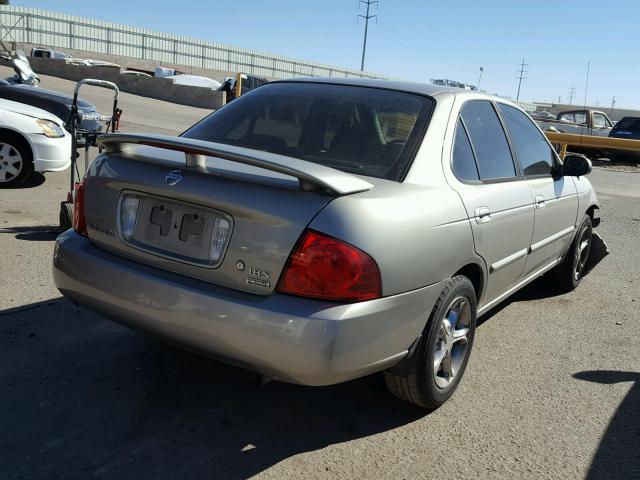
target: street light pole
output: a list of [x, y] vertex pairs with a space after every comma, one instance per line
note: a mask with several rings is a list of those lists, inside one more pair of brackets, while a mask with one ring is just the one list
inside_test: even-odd
[[478, 91], [480, 89], [480, 85], [482, 77], [484, 71], [484, 67], [482, 66], [480, 66], [480, 72], [478, 81], [477, 86]]

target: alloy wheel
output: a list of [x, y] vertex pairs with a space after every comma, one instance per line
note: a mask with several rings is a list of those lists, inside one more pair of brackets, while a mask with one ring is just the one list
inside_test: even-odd
[[591, 243], [591, 229], [586, 225], [581, 232], [577, 246], [576, 259], [575, 266], [573, 274], [576, 281], [581, 277], [585, 267], [589, 258]]
[[436, 340], [433, 358], [433, 374], [436, 385], [442, 389], [447, 388], [455, 379], [468, 353], [468, 337], [472, 317], [470, 305], [466, 298], [460, 296], [453, 299], [441, 320]]
[[0, 183], [5, 183], [14, 180], [21, 173], [23, 166], [23, 160], [21, 155], [16, 148], [9, 144], [0, 142]]

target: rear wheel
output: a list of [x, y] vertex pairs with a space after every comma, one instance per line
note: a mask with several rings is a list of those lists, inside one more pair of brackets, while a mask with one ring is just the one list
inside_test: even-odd
[[555, 285], [560, 291], [567, 292], [574, 290], [580, 284], [588, 262], [591, 248], [592, 232], [592, 222], [590, 216], [585, 214], [581, 222], [576, 236], [570, 248], [562, 262], [552, 271], [550, 277]]
[[417, 348], [410, 358], [408, 367], [404, 373], [397, 373], [392, 369], [385, 372], [385, 381], [390, 391], [400, 399], [428, 408], [437, 408], [452, 396], [460, 382], [466, 368], [473, 343], [476, 324], [476, 311], [477, 307], [474, 286], [465, 276], [457, 276], [448, 281], [433, 309]]
[[16, 134], [9, 132], [0, 132], [0, 188], [21, 186], [30, 177], [33, 172], [33, 162], [31, 150], [28, 144], [23, 138]]
[[72, 227], [73, 210], [73, 206], [71, 202], [65, 201], [60, 204], [59, 222], [60, 226], [60, 232], [63, 232], [67, 230]]

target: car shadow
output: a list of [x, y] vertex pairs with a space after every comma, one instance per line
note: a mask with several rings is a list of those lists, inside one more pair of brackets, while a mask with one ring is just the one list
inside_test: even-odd
[[46, 178], [43, 174], [38, 172], [34, 172], [26, 181], [26, 182], [21, 185], [17, 186], [3, 187], [9, 189], [24, 189], [33, 188], [37, 187], [41, 185], [45, 182]]
[[621, 382], [634, 382], [630, 390], [617, 409], [606, 430], [602, 437], [592, 461], [587, 478], [591, 480], [602, 479], [625, 479], [640, 478], [640, 451], [638, 447], [640, 440], [640, 372], [595, 370], [579, 372], [572, 376], [576, 379], [603, 384], [613, 384]]
[[59, 227], [54, 225], [43, 225], [39, 226], [6, 227], [0, 228], [0, 233], [15, 233], [15, 239], [31, 241], [54, 241], [60, 233]]
[[608, 247], [605, 242], [599, 234], [599, 233], [594, 231], [592, 237], [592, 242], [591, 249], [587, 263], [584, 270], [583, 275], [588, 275], [604, 258], [610, 254]]
[[[80, 478], [95, 477], [174, 478], [248, 478], [298, 454], [390, 431], [421, 419], [430, 412], [397, 400], [386, 389], [380, 374], [333, 386], [306, 387], [274, 382], [261, 386], [255, 374], [154, 341], [91, 313], [65, 299], [59, 298], [0, 311], [0, 463], [7, 478]], [[519, 293], [519, 300], [548, 296], [545, 286], [534, 283]], [[329, 459], [315, 466], [315, 476], [338, 475]]]
[[[297, 454], [391, 430], [423, 418], [428, 412], [396, 399], [386, 391], [381, 374], [327, 387], [306, 387], [274, 382], [261, 386], [254, 374], [145, 338], [60, 298], [0, 312], [0, 426], [0, 456], [6, 478], [86, 478], [91, 476], [149, 478], [247, 478]], [[331, 475], [332, 463], [316, 465], [318, 475]]]
[[[537, 279], [488, 311], [478, 319], [478, 327], [511, 304], [524, 301], [538, 300], [546, 298], [551, 298], [565, 294], [556, 288], [546, 275]], [[583, 272], [583, 276], [587, 277], [605, 257], [609, 255], [608, 247], [602, 238], [597, 232], [593, 232], [591, 249], [588, 260]]]

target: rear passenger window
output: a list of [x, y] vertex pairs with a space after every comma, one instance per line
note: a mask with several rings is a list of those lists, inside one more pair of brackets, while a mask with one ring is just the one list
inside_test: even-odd
[[516, 176], [516, 172], [509, 146], [499, 119], [491, 103], [482, 99], [466, 102], [461, 111], [461, 114], [475, 152], [479, 173], [481, 180], [492, 180], [512, 178]]
[[463, 181], [479, 181], [479, 175], [473, 151], [467, 134], [460, 118], [457, 123], [453, 148], [452, 163], [453, 171], [457, 178]]
[[504, 104], [498, 104], [508, 130], [510, 132], [516, 154], [519, 161], [526, 176], [545, 175], [551, 175], [552, 168], [554, 164], [554, 153], [543, 135], [527, 115], [515, 108]]
[[595, 114], [593, 115], [594, 121], [594, 126], [599, 127], [608, 127], [607, 122], [605, 117], [601, 114]]

